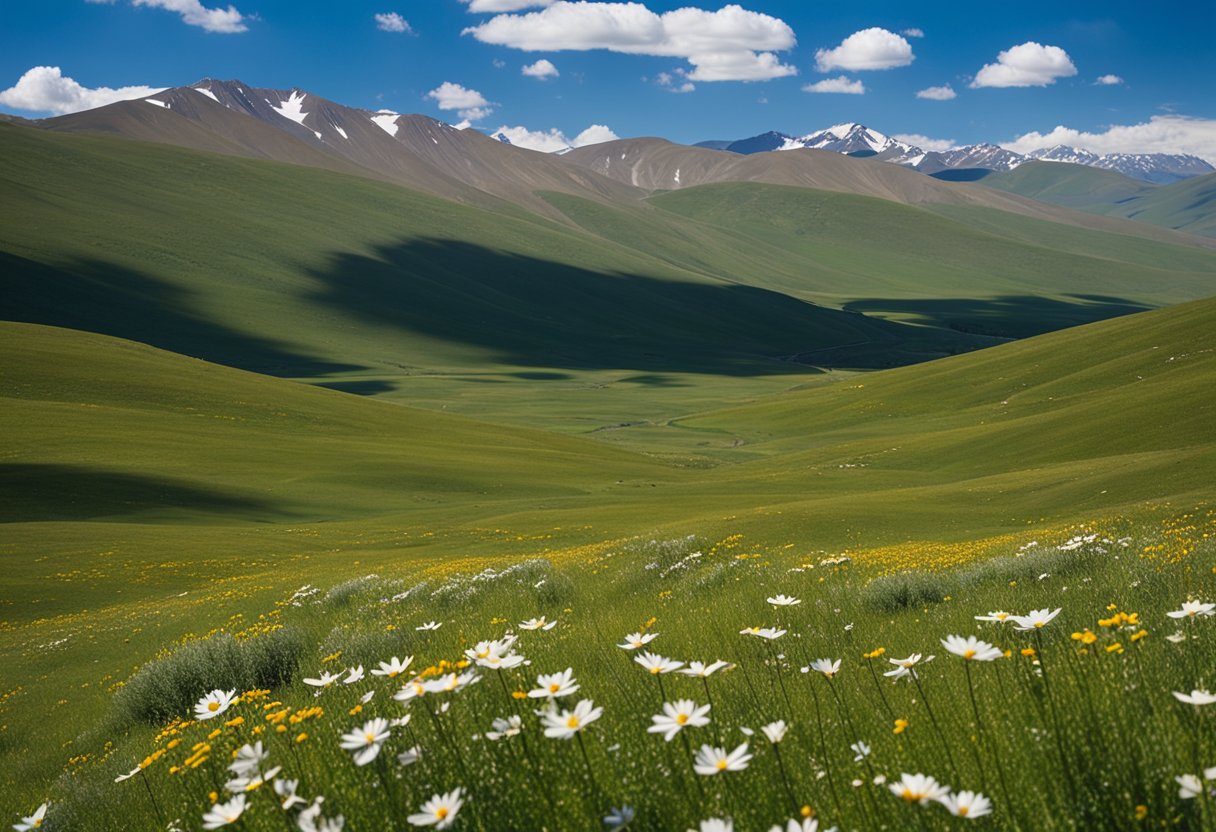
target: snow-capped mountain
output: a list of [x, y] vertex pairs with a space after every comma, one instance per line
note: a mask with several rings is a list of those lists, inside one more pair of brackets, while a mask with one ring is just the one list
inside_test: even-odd
[[401, 184], [416, 190], [466, 202], [484, 204], [488, 195], [555, 217], [561, 213], [538, 195], [538, 191], [558, 191], [596, 200], [631, 191], [579, 167], [505, 143], [474, 129], [464, 130], [428, 116], [346, 106], [299, 88], [279, 89], [253, 87], [238, 80], [207, 79], [147, 96], [37, 122], [42, 128], [68, 132], [98, 132], [216, 152], [306, 165]]
[[1080, 164], [1118, 172], [1130, 177], [1160, 184], [1164, 184], [1212, 172], [1216, 169], [1206, 161], [1193, 155], [1175, 154], [1114, 154], [1100, 155], [1084, 150], [1062, 145], [1027, 153], [1027, 158], [1040, 161]]
[[928, 151], [893, 138], [860, 124], [846, 123], [801, 136], [772, 132], [732, 142], [713, 142], [715, 146], [734, 153], [747, 154], [808, 148], [831, 151], [858, 157], [870, 157], [908, 167], [930, 175], [951, 171], [967, 171], [982, 175], [983, 171], [1007, 172], [1031, 160], [1063, 162], [1091, 166], [1114, 171], [1133, 178], [1154, 183], [1167, 183], [1216, 171], [1212, 165], [1195, 156], [1162, 154], [1117, 154], [1101, 155], [1077, 148], [1059, 146], [1023, 155], [994, 144], [967, 145], [943, 151]]
[[922, 172], [932, 174], [945, 170], [975, 170], [1010, 171], [1027, 161], [1026, 157], [993, 144], [986, 143], [955, 148], [945, 151], [937, 151], [926, 153], [920, 161], [911, 165]]

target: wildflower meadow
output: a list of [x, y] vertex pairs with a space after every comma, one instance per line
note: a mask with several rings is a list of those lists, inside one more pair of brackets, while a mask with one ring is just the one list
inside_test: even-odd
[[180, 647], [144, 665], [116, 692], [99, 753], [46, 786], [46, 801], [13, 818], [14, 828], [121, 830], [507, 830], [938, 830], [980, 828], [1019, 830], [1216, 829], [1216, 573], [1211, 513], [1152, 527], [1126, 523], [1094, 524], [1013, 542], [973, 560], [913, 572], [867, 553], [752, 551], [743, 537], [631, 541], [601, 548], [581, 561], [528, 560], [478, 571], [395, 577], [369, 575], [329, 588], [305, 586], [284, 598], [236, 639], [222, 633]]

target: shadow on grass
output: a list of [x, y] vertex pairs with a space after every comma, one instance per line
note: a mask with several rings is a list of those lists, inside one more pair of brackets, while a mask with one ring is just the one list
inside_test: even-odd
[[[694, 372], [739, 376], [808, 371], [773, 359], [856, 342], [879, 346], [891, 365], [919, 361], [932, 341], [934, 356], [973, 349], [981, 344], [955, 332], [903, 325], [809, 303], [778, 292], [739, 284], [681, 281], [636, 274], [591, 271], [568, 264], [510, 253], [460, 241], [414, 239], [379, 247], [371, 254], [335, 253], [326, 267], [311, 274], [323, 288], [311, 299], [369, 324], [392, 327], [481, 348], [499, 363], [570, 370], [636, 370], [638, 383], [665, 384], [667, 373]], [[520, 373], [520, 378], [549, 378], [548, 372]]]
[[270, 504], [243, 494], [208, 489], [167, 478], [62, 464], [23, 464], [0, 464], [0, 523], [95, 520], [169, 510], [194, 513], [213, 513], [250, 519], [281, 513]]
[[51, 266], [0, 251], [0, 316], [5, 320], [64, 327], [133, 340], [176, 353], [247, 370], [282, 377], [320, 376], [364, 368], [330, 362], [267, 339], [231, 329], [206, 318], [198, 311], [193, 293], [146, 274], [100, 260], [81, 260], [58, 266]]
[[1021, 338], [1144, 311], [1151, 307], [1123, 298], [1095, 295], [1065, 295], [1063, 299], [1032, 296], [1004, 296], [976, 299], [863, 299], [846, 304], [844, 308], [865, 314], [882, 313], [895, 313], [914, 316], [919, 322], [964, 333], [1005, 338]]

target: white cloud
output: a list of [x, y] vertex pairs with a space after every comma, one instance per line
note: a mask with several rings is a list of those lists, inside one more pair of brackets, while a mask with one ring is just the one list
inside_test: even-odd
[[1060, 126], [1045, 134], [1036, 132], [1027, 133], [1010, 142], [1002, 143], [1003, 147], [1021, 153], [1062, 144], [1087, 150], [1100, 154], [1123, 153], [1147, 153], [1192, 154], [1216, 165], [1216, 119], [1195, 118], [1177, 115], [1152, 116], [1149, 122], [1130, 125], [1114, 125], [1099, 133], [1086, 132]]
[[1124, 83], [1124, 79], [1119, 76], [1112, 74], [1107, 74], [1099, 77], [1094, 81], [1095, 85], [1121, 85]]
[[915, 58], [910, 44], [905, 38], [883, 28], [873, 27], [853, 33], [834, 49], [828, 50], [821, 49], [816, 52], [816, 69], [821, 72], [842, 69], [854, 71], [863, 70], [880, 70], [909, 65]]
[[408, 21], [399, 14], [394, 12], [387, 13], [378, 13], [373, 16], [379, 30], [388, 32], [399, 33], [413, 33], [413, 30]]
[[179, 14], [186, 24], [199, 27], [209, 32], [218, 33], [239, 33], [247, 31], [248, 27], [245, 22], [248, 18], [230, 4], [226, 9], [205, 7], [199, 0], [132, 0], [133, 6], [159, 8]]
[[537, 7], [545, 7], [553, 4], [557, 0], [460, 0], [469, 5], [469, 11], [476, 13], [493, 13], [508, 12]]
[[802, 91], [812, 93], [832, 93], [861, 95], [865, 93], [864, 84], [859, 80], [850, 79], [843, 75], [836, 78], [822, 80], [816, 83], [804, 85]]
[[1076, 76], [1077, 69], [1066, 52], [1060, 47], [1040, 44], [1036, 42], [1026, 42], [999, 53], [996, 63], [988, 64], [982, 67], [971, 84], [972, 88], [991, 87], [1025, 87], [1050, 85], [1058, 78]]
[[464, 121], [458, 126], [462, 129], [492, 113], [493, 105], [479, 92], [452, 82], [444, 82], [440, 86], [426, 94], [426, 98], [434, 100], [439, 109], [447, 111], [456, 111]]
[[914, 146], [926, 151], [932, 151], [943, 152], [957, 147], [957, 143], [952, 139], [936, 139], [926, 136], [918, 134], [897, 134], [892, 137], [898, 141]]
[[921, 90], [916, 93], [916, 98], [940, 101], [952, 100], [958, 96], [950, 85], [946, 85], [931, 87]]
[[559, 76], [560, 72], [553, 63], [546, 59], [540, 59], [534, 63], [523, 67], [521, 71], [524, 76], [530, 77], [542, 80], [550, 78], [555, 78]]
[[495, 135], [501, 134], [507, 137], [513, 145], [542, 152], [549, 153], [565, 150], [571, 147], [578, 147], [615, 140], [619, 138], [608, 126], [594, 124], [578, 134], [574, 139], [569, 139], [564, 132], [556, 128], [552, 128], [546, 131], [534, 131], [522, 126], [512, 127], [502, 126], [495, 131]]
[[681, 81], [682, 73], [678, 72], [675, 74], [664, 72], [660, 72], [655, 79], [656, 84], [670, 92], [677, 93], [692, 93], [696, 88], [695, 84], [686, 80]]
[[71, 78], [63, 75], [59, 67], [40, 66], [29, 69], [12, 87], [0, 92], [0, 105], [16, 109], [37, 112], [49, 112], [60, 115], [96, 108], [120, 101], [144, 97], [160, 92], [164, 89], [144, 86], [131, 86], [114, 89], [106, 87], [88, 89]]
[[606, 125], [593, 124], [577, 135], [571, 144], [575, 147], [579, 147], [611, 141], [618, 140], [620, 137]]
[[913, 27], [904, 30], [900, 33], [907, 37], [922, 38], [925, 36], [923, 30], [917, 27]]
[[693, 67], [687, 77], [694, 81], [760, 81], [797, 74], [796, 68], [782, 63], [774, 52], [791, 49], [797, 42], [793, 31], [783, 20], [730, 4], [716, 11], [685, 7], [658, 15], [639, 2], [596, 2], [559, 0], [537, 12], [498, 15], [463, 32], [483, 42], [528, 51], [576, 51], [605, 50], [627, 54], [685, 58]]

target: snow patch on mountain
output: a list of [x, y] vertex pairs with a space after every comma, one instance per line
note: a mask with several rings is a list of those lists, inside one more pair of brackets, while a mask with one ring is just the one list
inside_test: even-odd
[[379, 114], [371, 116], [371, 121], [391, 136], [396, 137], [398, 130], [398, 122], [399, 114], [389, 111], [385, 111]]
[[284, 117], [303, 125], [304, 120], [308, 114], [303, 111], [303, 108], [306, 98], [305, 94], [297, 90], [293, 90], [288, 99], [284, 101], [278, 106], [271, 105], [275, 112]]
[[210, 89], [202, 87], [189, 87], [194, 91], [210, 98], [215, 102], [220, 103], [218, 98]]

